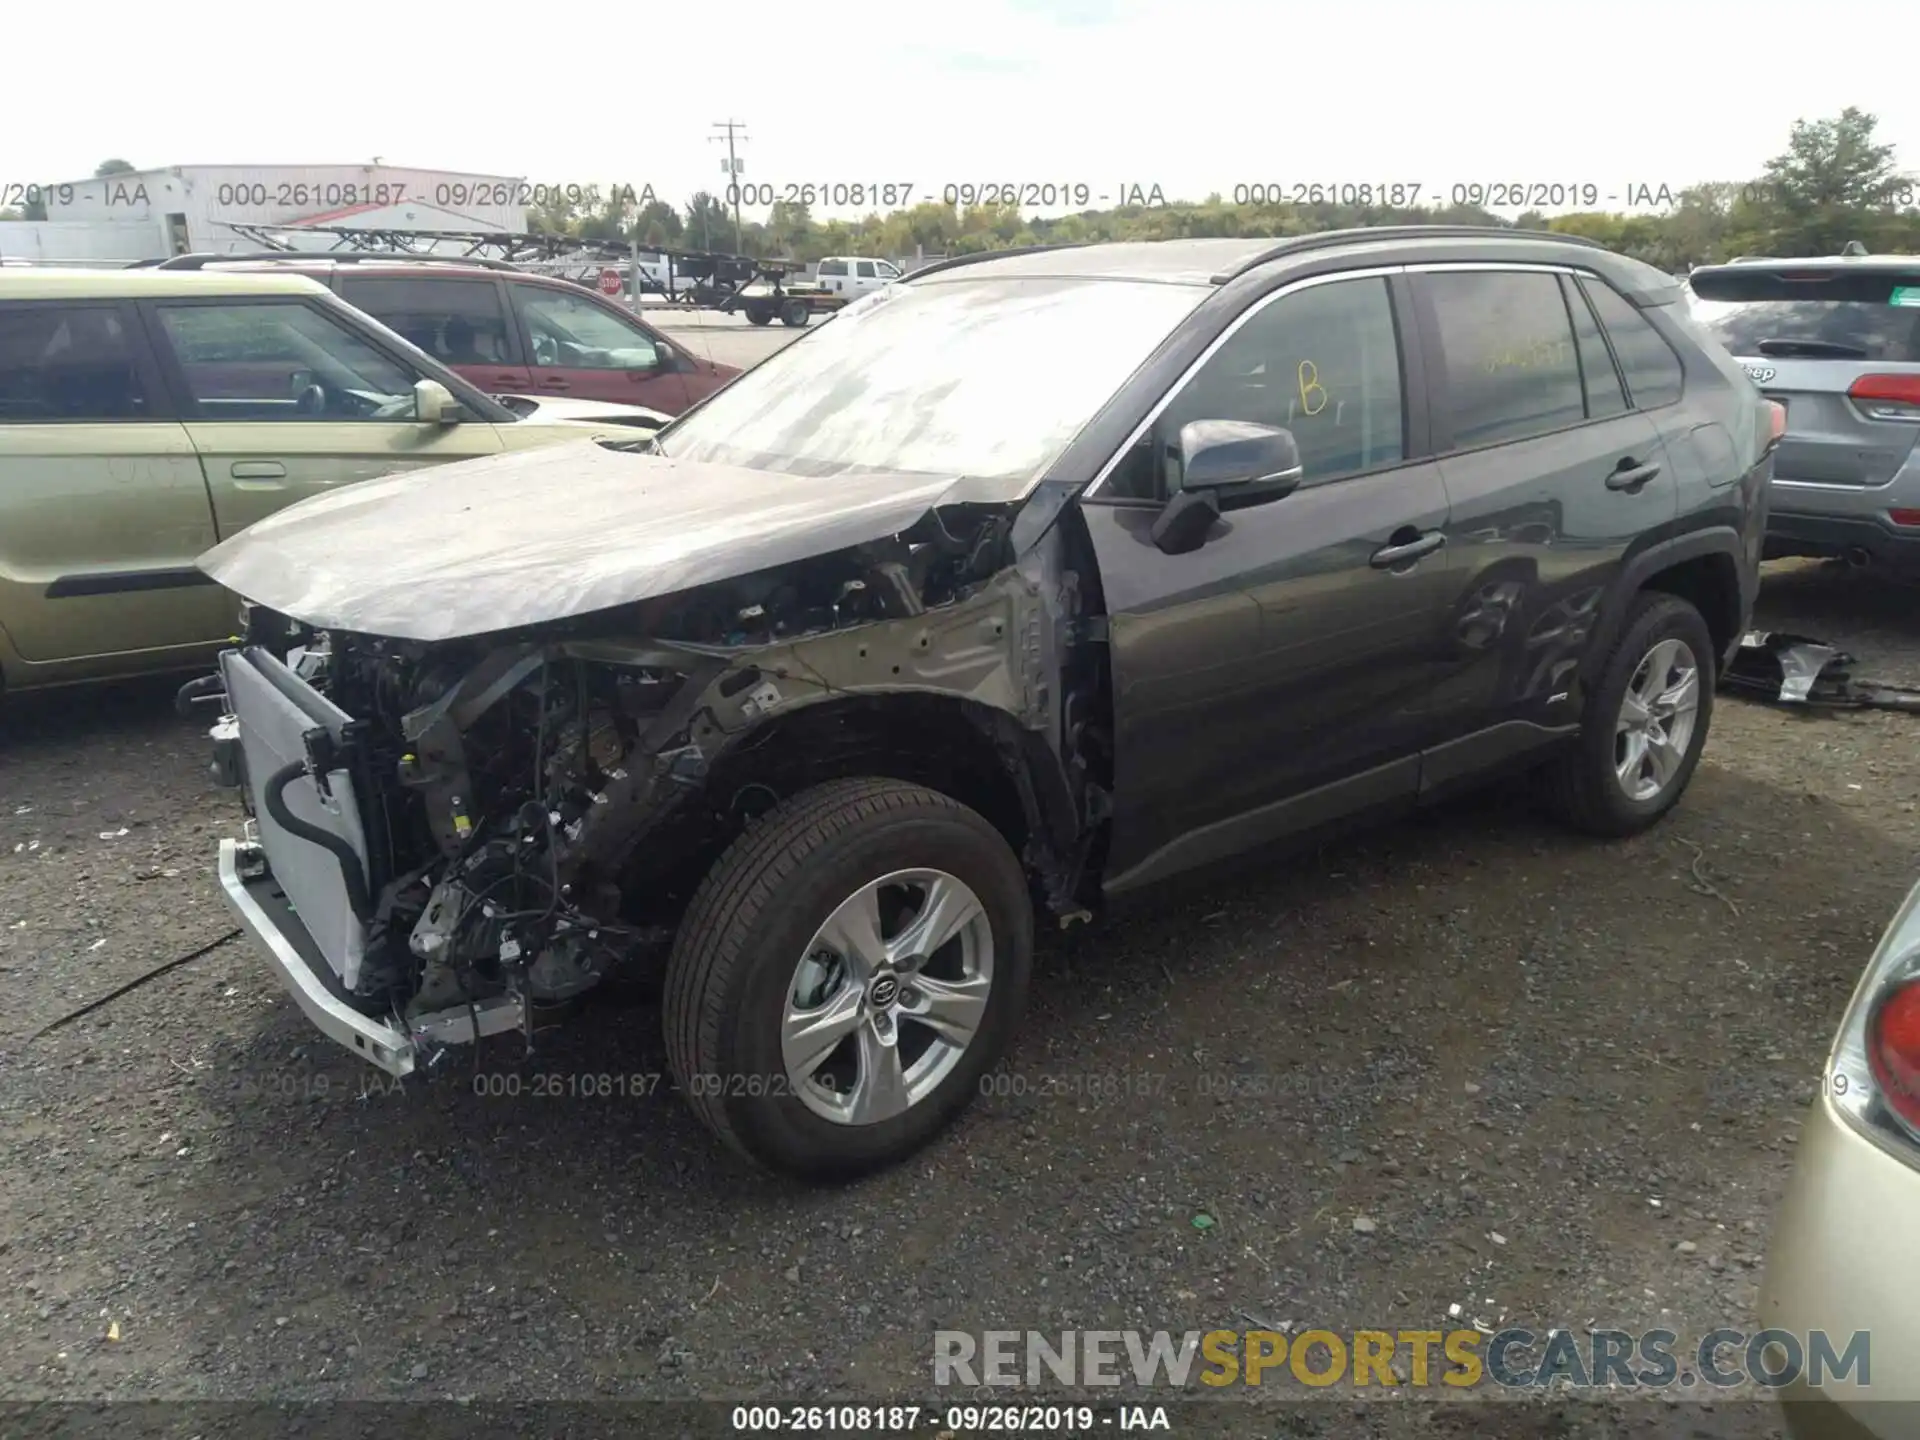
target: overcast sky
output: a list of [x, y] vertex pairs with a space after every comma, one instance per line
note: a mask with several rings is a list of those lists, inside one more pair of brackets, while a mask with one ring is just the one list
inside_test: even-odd
[[[998, 0], [793, 3], [386, 6], [371, 10], [265, 6], [212, 11], [98, 0], [86, 10], [86, 44], [60, 7], [20, 6], [7, 23], [11, 63], [0, 99], [0, 183], [81, 178], [108, 155], [141, 165], [384, 162], [563, 181], [647, 183], [669, 200], [726, 184], [710, 122], [744, 119], [747, 181], [912, 184], [922, 200], [950, 182], [1086, 182], [1096, 202], [1133, 183], [1192, 200], [1248, 182], [1421, 183], [1424, 200], [1466, 181], [1589, 183], [1623, 198], [1628, 187], [1747, 177], [1784, 144], [1791, 121], [1858, 105], [1876, 114], [1906, 169], [1920, 169], [1920, 92], [1902, 65], [1872, 62], [1862, 43], [1910, 30], [1911, 0], [1855, 0], [1841, 24], [1816, 24], [1816, 12], [1705, 0], [1584, 6], [1469, 0]], [[710, 63], [678, 58], [706, 44], [720, 50]]]

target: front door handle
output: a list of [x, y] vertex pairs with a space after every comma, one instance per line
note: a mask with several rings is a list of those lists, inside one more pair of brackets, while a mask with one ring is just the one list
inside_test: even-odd
[[538, 384], [543, 388], [564, 390], [570, 388], [570, 382], [563, 377], [547, 377], [539, 379]]
[[1635, 491], [1656, 477], [1662, 471], [1658, 463], [1642, 464], [1632, 457], [1626, 457], [1621, 460], [1607, 477], [1606, 484], [1609, 489], [1619, 491]]
[[1445, 532], [1437, 530], [1426, 532], [1409, 541], [1388, 545], [1372, 553], [1369, 564], [1375, 569], [1392, 569], [1418, 560], [1439, 550], [1446, 542]]
[[287, 472], [283, 463], [276, 461], [241, 461], [232, 463], [229, 474], [236, 479], [270, 479], [285, 478]]

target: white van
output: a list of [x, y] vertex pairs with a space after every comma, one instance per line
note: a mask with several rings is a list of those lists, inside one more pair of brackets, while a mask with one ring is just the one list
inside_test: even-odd
[[902, 272], [888, 261], [880, 259], [841, 256], [824, 258], [819, 264], [816, 275], [817, 284], [828, 293], [853, 299], [902, 278]]

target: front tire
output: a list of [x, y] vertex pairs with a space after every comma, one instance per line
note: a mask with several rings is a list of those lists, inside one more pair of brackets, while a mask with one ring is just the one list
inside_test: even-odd
[[813, 787], [779, 804], [735, 841], [704, 879], [679, 930], [667, 971], [665, 1018], [668, 1061], [697, 1115], [728, 1145], [758, 1164], [809, 1179], [845, 1178], [895, 1163], [919, 1148], [963, 1110], [1019, 1025], [1031, 966], [1033, 920], [1025, 874], [1004, 838], [981, 816], [943, 794], [889, 779], [851, 779]]
[[782, 323], [791, 328], [804, 328], [809, 324], [811, 317], [811, 307], [807, 301], [800, 299], [789, 299], [782, 308], [781, 315]]
[[1697, 609], [1685, 599], [1652, 590], [1636, 597], [1600, 679], [1589, 696], [1579, 738], [1547, 771], [1554, 807], [1572, 827], [1602, 837], [1624, 837], [1648, 829], [1679, 801], [1691, 779], [1707, 739], [1712, 714], [1716, 660], [1711, 633]]

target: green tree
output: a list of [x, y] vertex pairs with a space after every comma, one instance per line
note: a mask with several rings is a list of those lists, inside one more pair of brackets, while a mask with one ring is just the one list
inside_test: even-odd
[[576, 234], [588, 208], [587, 197], [592, 193], [589, 187], [582, 186], [572, 193], [564, 186], [538, 192], [536, 202], [527, 208], [529, 228], [536, 233], [551, 234]]
[[635, 225], [642, 244], [663, 248], [677, 246], [684, 230], [680, 213], [669, 203], [656, 199], [641, 205], [635, 219]]
[[810, 209], [806, 204], [798, 203], [776, 202], [771, 208], [771, 213], [766, 228], [766, 237], [774, 253], [779, 255], [798, 257], [807, 248], [816, 228], [810, 216]]
[[101, 162], [94, 171], [94, 178], [103, 178], [114, 175], [136, 173], [136, 167], [126, 160], [118, 158], [111, 158]]
[[590, 210], [579, 219], [572, 232], [584, 238], [623, 243], [632, 239], [630, 232], [637, 213], [637, 205], [626, 198], [625, 193], [609, 193], [596, 210]]
[[1770, 215], [1769, 235], [1773, 254], [1837, 254], [1849, 240], [1860, 239], [1876, 250], [1899, 229], [1897, 209], [1911, 203], [1912, 182], [1895, 167], [1894, 146], [1875, 141], [1876, 116], [1848, 106], [1836, 118], [1794, 122], [1786, 151], [1768, 161], [1758, 185], [1757, 203]]
[[702, 190], [694, 194], [687, 203], [684, 233], [694, 247], [703, 250], [726, 249], [730, 244], [733, 232], [732, 216], [723, 201], [708, 191]]

